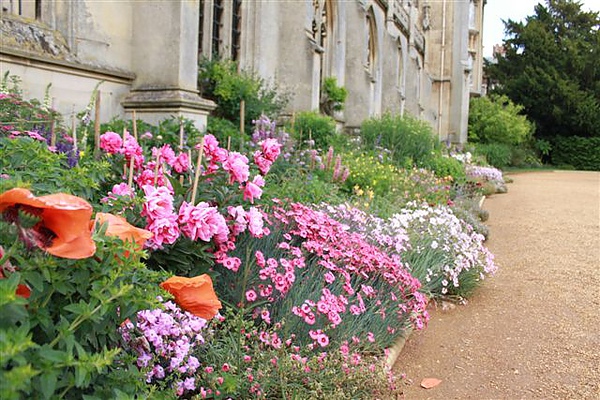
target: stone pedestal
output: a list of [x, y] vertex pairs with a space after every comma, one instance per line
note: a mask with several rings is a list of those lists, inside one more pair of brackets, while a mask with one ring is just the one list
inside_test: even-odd
[[132, 3], [133, 9], [132, 65], [136, 75], [130, 94], [121, 102], [127, 113], [135, 109], [138, 117], [152, 124], [170, 116], [180, 116], [192, 119], [200, 131], [205, 128], [208, 113], [216, 107], [214, 103], [199, 96], [197, 88], [198, 58], [199, 0], [190, 1], [148, 1]]

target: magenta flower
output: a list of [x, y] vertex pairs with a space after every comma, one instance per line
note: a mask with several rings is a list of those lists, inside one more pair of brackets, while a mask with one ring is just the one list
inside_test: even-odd
[[262, 190], [261, 187], [263, 187], [265, 183], [264, 179], [260, 175], [256, 175], [251, 183], [251, 181], [246, 182], [243, 199], [254, 203], [254, 198], [260, 198], [262, 194]]
[[142, 209], [142, 216], [146, 217], [150, 219], [155, 219], [169, 217], [173, 214], [173, 197], [167, 188], [163, 186], [156, 188], [150, 185], [146, 185], [142, 187], [145, 194], [145, 202]]
[[216, 235], [220, 237], [220, 241], [223, 241], [223, 234], [225, 235], [224, 240], [227, 241], [227, 235], [229, 231], [226, 225], [225, 219], [220, 215], [216, 207], [211, 207], [207, 202], [200, 202], [198, 205], [194, 206], [184, 201], [179, 209], [178, 220], [181, 227], [181, 232], [187, 237], [194, 241], [200, 239], [207, 242], [211, 240]]
[[259, 238], [264, 235], [263, 225], [264, 227], [263, 215], [258, 209], [254, 207], [250, 207], [250, 208], [246, 214], [246, 216], [248, 223], [248, 229], [251, 234], [255, 237]]
[[261, 149], [264, 156], [268, 161], [274, 162], [278, 157], [280, 153], [281, 145], [277, 140], [272, 138], [268, 138], [261, 143]]
[[100, 148], [109, 154], [116, 154], [120, 153], [123, 145], [123, 141], [120, 135], [114, 132], [108, 132], [105, 133], [100, 136]]
[[252, 302], [256, 301], [257, 297], [257, 295], [255, 291], [251, 289], [247, 291], [246, 291], [245, 295], [246, 299], [248, 302]]
[[146, 246], [155, 249], [162, 248], [163, 244], [172, 244], [180, 237], [180, 232], [177, 220], [177, 215], [172, 214], [167, 216], [154, 219], [145, 228], [153, 233], [153, 237], [147, 241]]
[[245, 156], [237, 152], [230, 152], [227, 159], [223, 164], [223, 168], [230, 174], [230, 184], [236, 182], [243, 183], [247, 181], [249, 177], [249, 173], [248, 158]]
[[181, 152], [175, 159], [172, 165], [171, 165], [176, 172], [180, 174], [187, 172], [190, 168], [190, 162], [188, 154], [185, 152]]

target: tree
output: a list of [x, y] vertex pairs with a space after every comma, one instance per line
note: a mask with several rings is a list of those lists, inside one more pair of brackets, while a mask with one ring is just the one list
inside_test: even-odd
[[498, 57], [497, 63], [487, 63], [486, 70], [491, 79], [499, 82], [494, 92], [507, 95], [514, 103], [523, 105], [525, 114], [535, 123], [537, 129], [536, 138], [553, 138], [557, 136], [574, 136], [589, 137], [600, 136], [600, 20], [598, 12], [583, 12], [581, 3], [570, 0], [547, 0], [545, 5], [539, 4], [534, 8], [535, 14], [526, 18], [524, 22], [504, 21], [506, 37], [504, 41], [505, 55]]

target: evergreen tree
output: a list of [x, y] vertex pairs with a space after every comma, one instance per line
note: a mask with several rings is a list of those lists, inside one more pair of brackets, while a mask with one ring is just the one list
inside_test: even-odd
[[535, 122], [537, 129], [536, 138], [551, 138], [562, 136], [600, 137], [600, 20], [598, 12], [584, 12], [580, 2], [569, 0], [547, 0], [545, 5], [539, 4], [534, 8], [535, 14], [526, 18], [524, 22], [505, 21], [505, 56], [498, 56], [497, 63], [488, 63], [486, 67], [489, 77], [498, 83], [494, 91], [500, 94], [506, 94], [513, 102], [523, 105], [528, 118]]

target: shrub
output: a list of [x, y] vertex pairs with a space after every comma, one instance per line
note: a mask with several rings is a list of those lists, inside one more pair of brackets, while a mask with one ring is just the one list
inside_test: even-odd
[[239, 126], [237, 126], [232, 122], [224, 118], [208, 116], [207, 132], [215, 136], [219, 142], [229, 146], [230, 150], [237, 150], [242, 151], [246, 141], [248, 140], [248, 136], [240, 133]]
[[600, 171], [600, 137], [593, 137], [587, 138], [573, 136], [575, 137], [555, 137], [551, 153], [552, 163], [556, 165], [572, 165], [575, 169], [586, 170]]
[[435, 174], [437, 176], [441, 178], [451, 177], [453, 181], [457, 183], [464, 182], [465, 178], [465, 170], [463, 164], [459, 161], [451, 157], [439, 155], [435, 156], [430, 158], [430, 160], [426, 164], [427, 168], [431, 169]]
[[295, 115], [294, 128], [294, 137], [297, 141], [301, 142], [305, 140], [312, 140], [311, 146], [318, 148], [325, 149], [329, 147], [334, 136], [336, 136], [336, 127], [335, 120], [329, 116], [323, 115], [313, 111], [299, 112]]
[[389, 150], [391, 158], [396, 165], [402, 167], [422, 166], [426, 166], [433, 155], [439, 154], [440, 144], [437, 137], [433, 132], [430, 125], [426, 122], [407, 115], [403, 117], [386, 114], [379, 118], [374, 118], [364, 121], [361, 127], [361, 136], [364, 148], [370, 151], [378, 151], [382, 148]]
[[499, 143], [490, 143], [488, 144], [477, 144], [475, 148], [475, 152], [480, 155], [483, 155], [488, 163], [494, 167], [502, 169], [507, 167], [511, 164], [512, 154], [512, 150], [510, 145]]
[[477, 143], [495, 144], [516, 145], [526, 142], [531, 136], [533, 132], [533, 125], [521, 114], [523, 107], [515, 104], [505, 96], [490, 95], [482, 97], [474, 98], [470, 99], [468, 136], [470, 141]]
[[[10, 200], [2, 201], [2, 219], [0, 223], [0, 312], [3, 316], [0, 323], [0, 380], [0, 396], [4, 399], [31, 398], [116, 398], [125, 394], [138, 394], [144, 396], [145, 390], [140, 372], [131, 364], [126, 354], [120, 352], [117, 328], [126, 318], [134, 318], [136, 310], [152, 306], [162, 274], [148, 271], [140, 261], [141, 252], [130, 243], [108, 236], [106, 227], [98, 228], [93, 237], [89, 227], [92, 208], [80, 198], [77, 202], [61, 194], [54, 200], [44, 201], [46, 207], [41, 209], [42, 198], [23, 200], [35, 205], [25, 206], [15, 201], [13, 195]], [[50, 235], [50, 241], [31, 241], [36, 234]], [[41, 247], [54, 255], [41, 252], [37, 247]], [[79, 239], [69, 242], [66, 237]], [[94, 255], [86, 258], [88, 250]]]
[[325, 115], [333, 116], [335, 111], [339, 111], [343, 110], [344, 103], [348, 94], [346, 89], [337, 85], [337, 81], [335, 77], [328, 77], [324, 79], [322, 89], [321, 106], [321, 110]]
[[200, 93], [203, 97], [213, 100], [217, 103], [217, 108], [213, 111], [213, 115], [230, 120], [238, 127], [240, 122], [240, 101], [245, 100], [245, 121], [257, 120], [262, 113], [274, 118], [288, 103], [288, 95], [279, 91], [277, 87], [271, 85], [250, 71], [239, 71], [236, 63], [230, 60], [204, 59], [200, 60], [198, 81]]

